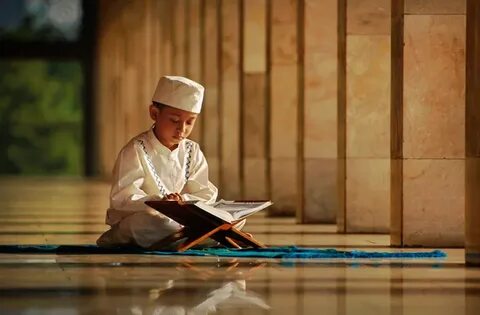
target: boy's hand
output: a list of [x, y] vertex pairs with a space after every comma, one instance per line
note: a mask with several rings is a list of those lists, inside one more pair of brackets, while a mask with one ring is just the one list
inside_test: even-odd
[[171, 193], [173, 194], [169, 194], [164, 197], [163, 200], [169, 201], [173, 201], [182, 202], [183, 200], [183, 199], [180, 194], [176, 193]]

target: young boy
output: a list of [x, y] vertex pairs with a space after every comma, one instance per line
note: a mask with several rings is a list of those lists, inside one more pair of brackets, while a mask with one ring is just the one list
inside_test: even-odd
[[[199, 200], [209, 203], [215, 202], [219, 190], [208, 180], [208, 167], [207, 162], [197, 143], [187, 139], [201, 110], [204, 92], [204, 87], [197, 83], [184, 77], [164, 76], [159, 81], [148, 112], [154, 123], [153, 127], [130, 140], [118, 155], [113, 172], [113, 183], [110, 196], [110, 207], [107, 211], [106, 223], [112, 227], [96, 241], [99, 246], [136, 245], [145, 248], [155, 247], [156, 243], [180, 229], [179, 224], [144, 204], [145, 200], [158, 199], [177, 201]], [[236, 227], [243, 227], [245, 220]]]

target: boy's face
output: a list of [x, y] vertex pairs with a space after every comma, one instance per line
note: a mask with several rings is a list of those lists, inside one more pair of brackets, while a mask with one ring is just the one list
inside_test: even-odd
[[172, 150], [176, 148], [180, 141], [188, 137], [193, 129], [198, 114], [167, 106], [158, 107], [152, 104], [149, 109], [150, 116], [155, 122], [155, 127], [154, 131], [156, 136], [162, 144]]

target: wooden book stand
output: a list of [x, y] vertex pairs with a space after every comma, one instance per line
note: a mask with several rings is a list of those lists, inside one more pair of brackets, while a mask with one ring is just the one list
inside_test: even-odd
[[210, 238], [229, 248], [242, 248], [242, 245], [246, 247], [261, 248], [265, 248], [265, 246], [247, 234], [239, 230], [234, 227], [239, 221], [229, 223], [197, 207], [193, 204], [184, 204], [173, 201], [147, 201], [144, 203], [184, 226], [181, 230], [168, 236], [151, 246], [151, 250], [164, 248], [168, 245], [180, 240], [185, 239], [177, 248], [178, 251], [182, 252]]

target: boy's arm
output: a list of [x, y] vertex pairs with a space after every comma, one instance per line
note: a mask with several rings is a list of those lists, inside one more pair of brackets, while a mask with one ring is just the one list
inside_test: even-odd
[[186, 201], [191, 200], [200, 200], [207, 203], [211, 203], [215, 202], [218, 194], [218, 189], [209, 181], [208, 172], [208, 164], [204, 155], [197, 145], [192, 155], [192, 167], [190, 170], [190, 175], [188, 180], [184, 188], [181, 193], [182, 199]]
[[141, 189], [145, 179], [145, 173], [138, 153], [135, 146], [131, 145], [124, 148], [120, 153], [116, 161], [113, 173], [113, 182], [110, 197], [110, 207], [117, 210], [137, 211], [149, 209], [144, 203], [147, 199], [150, 199], [146, 192]]

